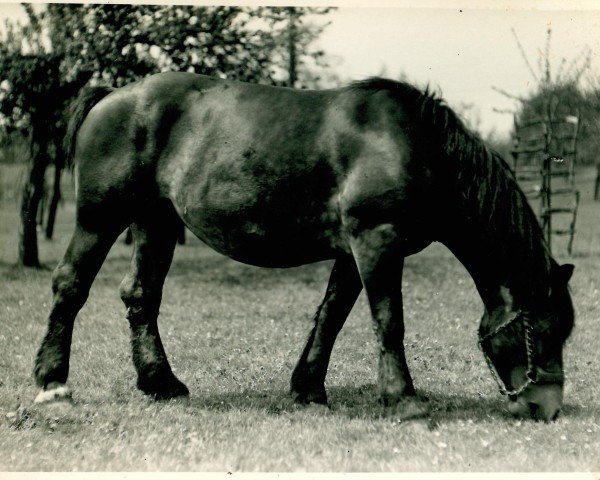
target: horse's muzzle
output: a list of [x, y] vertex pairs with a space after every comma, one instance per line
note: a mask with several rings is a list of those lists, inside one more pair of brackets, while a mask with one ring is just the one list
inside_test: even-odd
[[543, 421], [548, 422], [553, 421], [558, 417], [563, 401], [563, 386], [562, 381], [558, 382], [546, 382], [540, 383], [533, 383], [527, 386], [523, 392], [515, 398], [510, 399], [508, 407], [509, 412], [516, 417], [525, 418], [531, 418], [537, 421]]

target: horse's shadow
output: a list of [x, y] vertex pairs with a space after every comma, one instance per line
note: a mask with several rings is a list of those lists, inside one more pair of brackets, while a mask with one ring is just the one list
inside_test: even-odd
[[[282, 415], [306, 412], [339, 416], [351, 419], [379, 419], [391, 416], [377, 400], [377, 389], [374, 383], [356, 386], [332, 387], [328, 389], [329, 410], [298, 406], [286, 392], [278, 390], [249, 390], [234, 394], [204, 395], [194, 395], [189, 402], [189, 407], [201, 410], [212, 410], [217, 412], [258, 410], [273, 415]], [[418, 394], [425, 398], [428, 409], [427, 419], [431, 428], [440, 423], [448, 423], [461, 420], [479, 422], [498, 420], [509, 421], [513, 418], [507, 410], [505, 397], [496, 398], [476, 396], [466, 394], [460, 395], [423, 391]], [[599, 406], [587, 407], [566, 403], [563, 407], [562, 416], [572, 418], [597, 418], [600, 413]]]
[[[195, 253], [177, 257], [172, 261], [167, 279], [167, 283], [170, 279], [180, 282], [208, 283], [227, 287], [244, 286], [250, 284], [259, 284], [267, 288], [279, 284], [283, 281], [294, 281], [311, 285], [325, 283], [334, 261], [328, 260], [291, 268], [262, 268], [241, 263], [219, 254], [201, 245]], [[126, 273], [130, 267], [131, 253], [117, 252], [107, 259], [105, 263], [110, 266], [110, 274], [102, 275], [102, 270], [97, 282], [106, 283], [115, 281], [113, 272]]]

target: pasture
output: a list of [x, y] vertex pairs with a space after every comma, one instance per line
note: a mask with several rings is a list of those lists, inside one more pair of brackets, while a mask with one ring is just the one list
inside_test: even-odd
[[[75, 326], [69, 381], [77, 407], [71, 410], [33, 408], [30, 404], [36, 393], [31, 374], [34, 356], [44, 331], [51, 300], [50, 283], [51, 270], [22, 270], [15, 268], [18, 221], [17, 196], [20, 167], [0, 166], [0, 454], [0, 470], [148, 471], [153, 470], [208, 471], [596, 471], [600, 469], [600, 371], [598, 363], [600, 291], [600, 204], [592, 201], [593, 172], [583, 171], [579, 183], [582, 196], [573, 258], [566, 258], [563, 240], [554, 241], [558, 260], [577, 265], [571, 285], [577, 315], [575, 331], [567, 344], [565, 362], [565, 405], [559, 421], [549, 424], [512, 420], [477, 347], [477, 329], [483, 306], [465, 269], [439, 244], [406, 261], [404, 288], [407, 356], [417, 390], [430, 399], [430, 419], [402, 422], [384, 416], [376, 398], [377, 347], [364, 294], [360, 297], [335, 346], [327, 381], [331, 410], [298, 409], [288, 400], [289, 379], [326, 286], [331, 264], [327, 262], [288, 270], [257, 269], [224, 258], [188, 235], [187, 245], [179, 246], [165, 286], [159, 328], [175, 374], [191, 389], [190, 401], [153, 403], [136, 389], [125, 311], [117, 288], [128, 267], [132, 247], [116, 243], [101, 270]], [[64, 252], [73, 224], [72, 194], [69, 178], [65, 179], [65, 206], [60, 210], [54, 241], [40, 239], [40, 259], [52, 269]]]

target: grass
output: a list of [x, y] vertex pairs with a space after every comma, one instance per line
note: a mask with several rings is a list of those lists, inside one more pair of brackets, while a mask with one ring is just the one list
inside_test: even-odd
[[[249, 267], [224, 258], [193, 239], [178, 249], [165, 288], [160, 323], [162, 338], [176, 374], [192, 390], [189, 402], [154, 403], [137, 391], [128, 341], [128, 327], [116, 288], [127, 269], [131, 250], [121, 242], [114, 246], [95, 283], [75, 326], [69, 383], [73, 389], [77, 407], [71, 410], [42, 410], [29, 406], [36, 393], [31, 376], [34, 355], [44, 332], [50, 301], [50, 270], [21, 270], [14, 267], [16, 259], [18, 168], [0, 166], [0, 324], [0, 470], [64, 470], [361, 471], [598, 471], [600, 444], [600, 372], [598, 366], [600, 279], [600, 205], [591, 200], [592, 179], [588, 174], [580, 183], [583, 194], [573, 261], [577, 266], [572, 285], [578, 323], [566, 350], [566, 401], [562, 417], [552, 425], [512, 419], [504, 409], [504, 399], [499, 395], [475, 342], [482, 306], [472, 282], [461, 265], [439, 244], [407, 260], [404, 279], [407, 355], [417, 389], [430, 398], [432, 412], [429, 421], [400, 422], [384, 417], [375, 395], [377, 348], [364, 295], [360, 298], [335, 346], [327, 381], [331, 411], [296, 410], [287, 397], [290, 374], [301, 351], [314, 312], [324, 291], [331, 264], [327, 262], [288, 270], [268, 270]], [[42, 261], [53, 267], [64, 252], [72, 226], [73, 206], [69, 200], [60, 212], [54, 241], [39, 240]], [[564, 251], [564, 244], [557, 242], [556, 251]], [[67, 178], [67, 199], [71, 195]]]

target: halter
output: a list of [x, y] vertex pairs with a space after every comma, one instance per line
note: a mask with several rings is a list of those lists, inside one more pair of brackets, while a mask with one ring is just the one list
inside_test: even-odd
[[[530, 384], [535, 383], [539, 380], [539, 370], [533, 364], [532, 328], [528, 320], [529, 312], [519, 310], [513, 317], [509, 318], [500, 324], [490, 332], [483, 336], [478, 332], [478, 345], [483, 354], [489, 369], [493, 377], [499, 388], [501, 394], [515, 397], [521, 394]], [[527, 365], [526, 380], [519, 388], [510, 390], [506, 388], [505, 384], [498, 373], [489, 356], [482, 347], [483, 342], [495, 336], [501, 331], [518, 320], [522, 320], [525, 333], [525, 342], [527, 357]]]
[[[546, 370], [534, 364], [533, 329], [529, 321], [530, 315], [529, 311], [518, 310], [515, 315], [509, 318], [500, 324], [490, 332], [483, 336], [478, 332], [478, 345], [483, 354], [487, 364], [498, 387], [501, 394], [511, 397], [515, 397], [521, 394], [529, 385], [534, 384], [555, 383], [564, 384], [564, 372], [554, 373]], [[527, 369], [525, 382], [519, 388], [510, 390], [506, 388], [505, 384], [500, 377], [490, 358], [483, 348], [482, 345], [484, 341], [495, 336], [501, 331], [521, 318], [523, 324], [525, 335], [524, 334], [527, 358]]]

